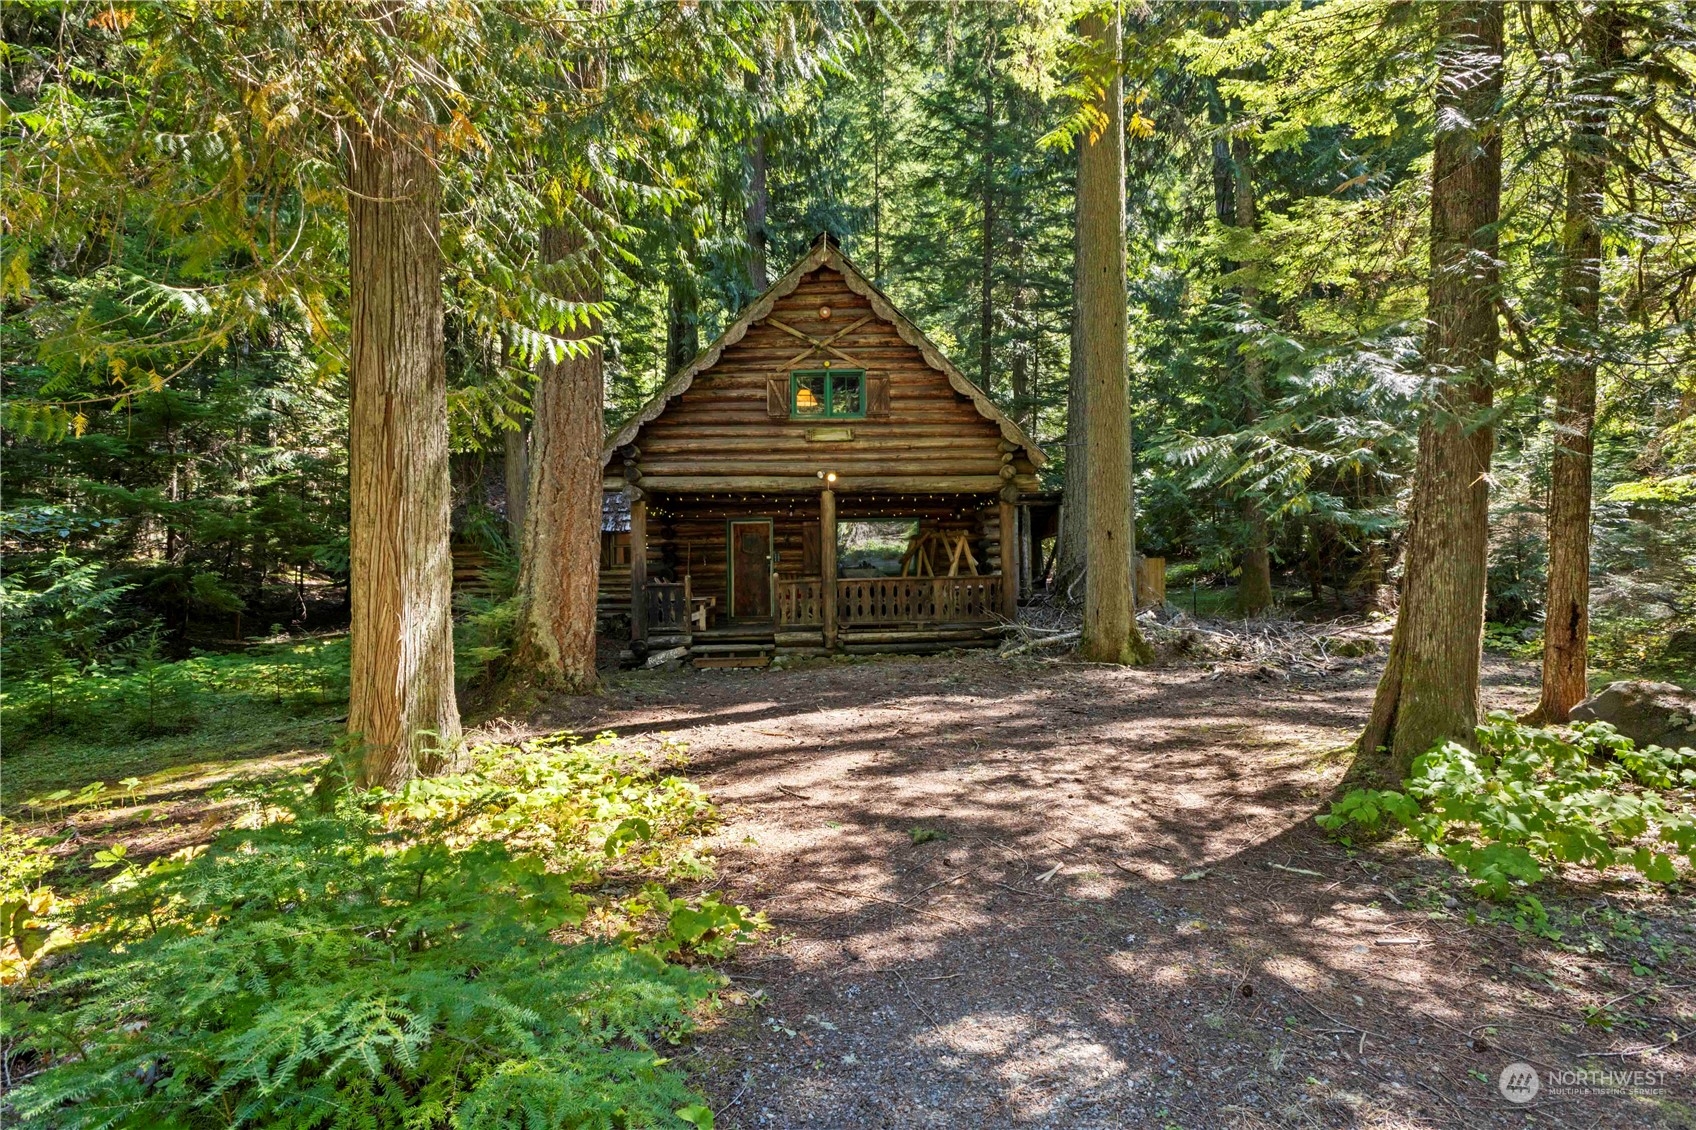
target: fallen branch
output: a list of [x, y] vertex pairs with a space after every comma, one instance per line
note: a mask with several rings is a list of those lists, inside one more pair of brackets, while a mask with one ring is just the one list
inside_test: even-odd
[[1081, 631], [1068, 631], [1049, 636], [1030, 639], [1023, 643], [1002, 649], [998, 655], [1005, 657], [1021, 654], [1040, 648], [1075, 643], [1081, 638]]
[[1657, 1045], [1647, 1045], [1638, 1048], [1619, 1051], [1578, 1053], [1578, 1058], [1629, 1057], [1656, 1053], [1671, 1047], [1692, 1034], [1696, 1034], [1696, 1029], [1692, 1029], [1683, 1033], [1674, 1033], [1673, 1039]]
[[898, 970], [891, 969], [909, 1000], [921, 1014], [931, 1021], [932, 1025], [939, 1025], [940, 1021], [932, 1011], [920, 1002]]
[[1291, 873], [1314, 877], [1326, 877], [1323, 873], [1317, 871], [1277, 864], [1278, 863], [1268, 863], [1270, 868]]
[[923, 916], [946, 922], [970, 930], [969, 925], [957, 919], [935, 913], [874, 894], [862, 892], [850, 892], [819, 883], [818, 888], [850, 899], [864, 898], [879, 902]]

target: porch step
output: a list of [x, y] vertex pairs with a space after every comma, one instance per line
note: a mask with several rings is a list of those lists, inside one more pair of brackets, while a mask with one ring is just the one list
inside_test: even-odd
[[689, 647], [693, 638], [687, 634], [650, 634], [646, 641], [648, 651], [653, 652], [679, 647]]
[[862, 643], [842, 643], [842, 650], [849, 654], [865, 655], [878, 654], [930, 654], [959, 649], [973, 649], [993, 647], [998, 641], [992, 638], [977, 639], [939, 640], [934, 638], [926, 642]]
[[761, 668], [769, 666], [771, 659], [769, 655], [759, 656], [702, 656], [691, 660], [692, 666], [698, 669], [707, 668]]
[[770, 642], [775, 632], [770, 626], [761, 628], [718, 628], [692, 633], [696, 639], [713, 642]]
[[768, 653], [776, 646], [767, 636], [764, 642], [724, 642], [704, 643], [696, 642], [691, 649], [694, 654], [705, 654]]
[[819, 630], [804, 630], [782, 631], [776, 632], [772, 638], [775, 643], [779, 648], [809, 647], [823, 647], [823, 631]]
[[987, 626], [938, 626], [917, 627], [858, 628], [844, 629], [839, 633], [839, 639], [843, 644], [862, 643], [896, 643], [953, 642], [979, 640], [998, 641], [1000, 636], [987, 630]]

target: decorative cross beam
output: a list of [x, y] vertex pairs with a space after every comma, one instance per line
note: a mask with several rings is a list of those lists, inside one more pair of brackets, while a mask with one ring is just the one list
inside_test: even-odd
[[797, 338], [810, 343], [810, 347], [777, 367], [778, 371], [787, 371], [820, 350], [826, 351], [860, 368], [870, 368], [866, 364], [833, 345], [850, 332], [873, 320], [873, 315], [867, 315], [844, 327], [828, 338], [816, 338], [775, 318], [767, 317], [767, 323]]

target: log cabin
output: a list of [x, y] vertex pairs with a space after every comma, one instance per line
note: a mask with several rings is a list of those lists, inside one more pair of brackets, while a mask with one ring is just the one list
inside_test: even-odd
[[[1045, 454], [845, 257], [833, 239], [821, 235], [805, 255], [611, 437], [605, 448], [601, 607], [628, 607], [632, 658], [683, 648], [698, 666], [759, 666], [778, 655], [937, 650], [995, 643], [997, 625], [1015, 617], [1022, 570], [1028, 590], [1031, 510], [1020, 501], [1046, 499], [1037, 477]], [[878, 566], [839, 571], [841, 530], [872, 525], [903, 537], [906, 545]]]

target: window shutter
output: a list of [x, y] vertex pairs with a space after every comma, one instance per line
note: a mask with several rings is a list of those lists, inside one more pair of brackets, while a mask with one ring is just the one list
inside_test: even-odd
[[886, 417], [890, 415], [889, 377], [887, 373], [868, 373], [865, 378], [866, 390], [866, 416], [871, 417]]
[[770, 377], [767, 381], [766, 389], [767, 395], [767, 412], [769, 417], [776, 418], [783, 418], [788, 416], [787, 391], [787, 381], [781, 377]]

